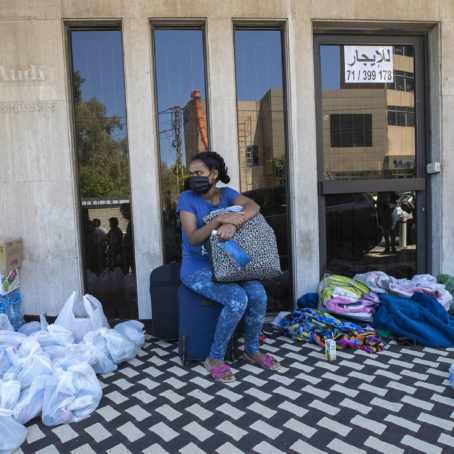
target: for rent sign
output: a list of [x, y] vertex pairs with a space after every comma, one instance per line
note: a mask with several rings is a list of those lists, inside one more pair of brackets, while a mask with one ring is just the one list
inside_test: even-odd
[[344, 46], [344, 71], [345, 83], [393, 83], [393, 46]]

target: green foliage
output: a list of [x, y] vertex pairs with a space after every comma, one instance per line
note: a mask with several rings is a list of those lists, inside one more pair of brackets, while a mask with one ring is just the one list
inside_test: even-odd
[[77, 70], [73, 76], [73, 88], [75, 108], [76, 143], [80, 176], [80, 189], [82, 197], [91, 197], [126, 196], [130, 194], [127, 138], [123, 137], [117, 140], [113, 137], [113, 133], [118, 130], [122, 130], [123, 126], [119, 116], [108, 117], [105, 106], [94, 97], [86, 101], [81, 98], [81, 86], [84, 81]]
[[188, 175], [186, 166], [182, 165], [178, 168], [177, 164], [171, 164], [169, 167], [166, 162], [161, 162], [161, 192], [164, 194], [172, 194], [178, 196], [184, 189], [184, 182]]
[[285, 156], [273, 156], [270, 160], [270, 162], [273, 172], [274, 175], [279, 178], [285, 178], [286, 176], [286, 160]]
[[111, 178], [102, 174], [96, 169], [81, 165], [79, 167], [79, 179], [80, 183], [81, 197], [88, 198], [106, 197], [110, 195], [114, 189], [114, 183]]

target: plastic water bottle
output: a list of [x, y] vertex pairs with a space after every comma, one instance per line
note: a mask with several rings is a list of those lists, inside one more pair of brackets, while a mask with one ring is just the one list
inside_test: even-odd
[[21, 298], [18, 288], [12, 292], [6, 295], [7, 300], [6, 301], [6, 314], [7, 314], [11, 324], [16, 331], [21, 326], [25, 323], [22, 312], [22, 307]]
[[0, 295], [0, 314], [6, 314], [6, 300], [7, 300], [6, 296], [4, 296]]
[[13, 303], [13, 299], [11, 294], [7, 294], [6, 297], [6, 313], [12, 326], [16, 331], [16, 317], [15, 308]]
[[23, 318], [22, 307], [21, 297], [18, 289], [17, 289], [7, 295], [10, 297], [10, 303], [11, 307], [10, 312], [12, 314], [15, 323], [11, 322], [11, 323], [16, 330], [22, 326], [25, 322]]
[[23, 317], [22, 302], [21, 296], [19, 294], [18, 297], [15, 304], [16, 304], [16, 312], [18, 328], [19, 328], [26, 323]]

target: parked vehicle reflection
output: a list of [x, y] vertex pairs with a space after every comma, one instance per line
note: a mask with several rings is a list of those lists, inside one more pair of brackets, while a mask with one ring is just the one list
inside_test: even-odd
[[[377, 214], [377, 202], [378, 194], [364, 193], [334, 194], [325, 196], [326, 264], [324, 271], [340, 274], [352, 277], [357, 273], [375, 270], [381, 270], [399, 277], [412, 277], [416, 272], [416, 251], [415, 194], [410, 192], [396, 193], [396, 202], [391, 214], [391, 219], [394, 235], [394, 253], [390, 247], [387, 252], [384, 230], [380, 224]], [[287, 233], [287, 207], [286, 186], [282, 184], [257, 189], [245, 192], [245, 195], [256, 201], [261, 207], [261, 212], [275, 231], [283, 270], [287, 269], [289, 264], [288, 255], [289, 241]]]

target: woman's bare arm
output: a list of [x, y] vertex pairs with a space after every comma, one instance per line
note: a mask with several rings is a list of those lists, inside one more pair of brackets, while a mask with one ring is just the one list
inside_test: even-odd
[[218, 229], [224, 224], [229, 224], [233, 225], [237, 228], [241, 226], [244, 222], [244, 216], [243, 212], [233, 212], [217, 216], [207, 224], [200, 228], [197, 227], [197, 222], [196, 217], [192, 212], [180, 211], [180, 218], [183, 229], [191, 245], [195, 246], [203, 244], [209, 237], [212, 231]]
[[243, 209], [242, 213], [244, 213], [244, 222], [245, 222], [257, 215], [260, 211], [260, 207], [256, 202], [249, 198], [241, 194], [234, 200], [234, 205], [240, 205], [244, 208]]

